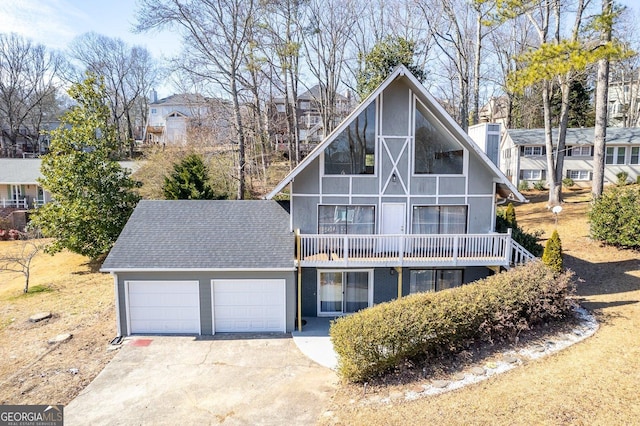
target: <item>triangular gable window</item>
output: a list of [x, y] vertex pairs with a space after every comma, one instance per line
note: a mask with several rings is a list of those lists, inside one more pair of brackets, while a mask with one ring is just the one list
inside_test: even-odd
[[429, 115], [425, 106], [416, 101], [415, 118], [415, 174], [463, 174], [463, 167], [464, 151], [461, 145], [448, 134], [432, 123], [432, 120], [427, 118]]
[[375, 102], [372, 102], [363, 112], [350, 123], [348, 127], [339, 134], [324, 151], [324, 174], [344, 174], [349, 175], [370, 174], [374, 174], [375, 158], [375, 131], [376, 127], [375, 112], [376, 114]]

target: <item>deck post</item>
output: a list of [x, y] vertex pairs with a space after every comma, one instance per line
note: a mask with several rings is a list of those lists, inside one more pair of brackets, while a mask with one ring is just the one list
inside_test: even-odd
[[507, 237], [505, 246], [505, 252], [506, 266], [511, 265], [512, 257], [512, 246], [511, 242], [512, 238], [512, 228], [508, 228], [507, 231]]
[[301, 243], [300, 230], [296, 228], [295, 235], [296, 247], [297, 269], [297, 320], [298, 331], [302, 333], [302, 312], [301, 308], [302, 294], [302, 280], [301, 257]]
[[401, 265], [400, 267], [393, 268], [397, 271], [397, 278], [398, 276], [397, 283], [398, 299], [402, 298], [402, 289], [403, 273], [403, 269]]

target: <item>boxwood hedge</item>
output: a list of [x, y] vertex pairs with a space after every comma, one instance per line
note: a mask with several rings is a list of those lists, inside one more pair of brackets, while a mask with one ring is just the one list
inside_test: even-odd
[[408, 360], [423, 361], [464, 349], [476, 342], [512, 339], [520, 332], [540, 323], [567, 316], [575, 304], [570, 297], [575, 290], [571, 271], [557, 275], [541, 262], [535, 261], [528, 264], [461, 287], [434, 293], [421, 293], [378, 305], [338, 319], [331, 325], [330, 334], [338, 359], [338, 373], [348, 381], [361, 382], [384, 373]]

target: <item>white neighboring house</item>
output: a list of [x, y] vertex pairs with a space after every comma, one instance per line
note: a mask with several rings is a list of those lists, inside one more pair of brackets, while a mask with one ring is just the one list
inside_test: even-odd
[[610, 82], [608, 93], [608, 125], [614, 127], [640, 127], [640, 88], [638, 79], [630, 79], [630, 80]]
[[162, 99], [155, 99], [150, 103], [147, 123], [145, 130], [144, 140], [146, 144], [158, 144], [169, 145], [182, 144], [186, 143], [189, 128], [194, 125], [200, 125], [210, 117], [213, 104], [223, 105], [220, 101], [197, 94], [175, 94]]
[[[37, 181], [42, 178], [41, 169], [41, 159], [23, 158], [25, 159], [4, 158], [0, 158], [0, 208], [6, 208], [29, 209], [38, 207], [50, 201], [51, 201], [51, 194], [43, 189]], [[122, 167], [127, 168], [133, 172], [139, 168], [137, 162], [127, 161], [119, 162]]]
[[[500, 169], [514, 184], [520, 187], [521, 182], [526, 181], [529, 186], [537, 182], [543, 181], [546, 185], [547, 174], [546, 151], [544, 135], [544, 129], [507, 129], [503, 134], [500, 147]], [[627, 172], [629, 181], [636, 182], [640, 174], [640, 128], [631, 128], [609, 127], [606, 132], [605, 183], [614, 183], [618, 181], [617, 175], [621, 172]], [[593, 150], [594, 128], [567, 128], [565, 157], [563, 168], [563, 177], [570, 178], [579, 186], [587, 187], [591, 186], [593, 163]], [[553, 129], [554, 142], [557, 138], [557, 129]]]

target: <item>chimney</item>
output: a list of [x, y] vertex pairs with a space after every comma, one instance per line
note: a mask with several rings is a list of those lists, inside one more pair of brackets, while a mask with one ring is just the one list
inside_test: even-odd
[[157, 91], [154, 89], [152, 89], [151, 92], [151, 103], [156, 103], [158, 99], [157, 98]]

